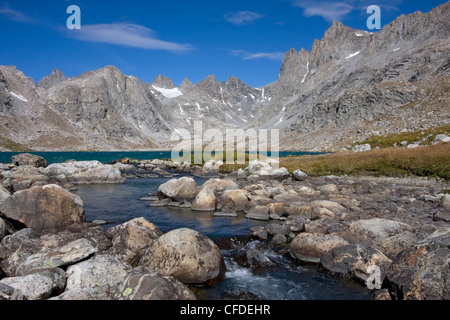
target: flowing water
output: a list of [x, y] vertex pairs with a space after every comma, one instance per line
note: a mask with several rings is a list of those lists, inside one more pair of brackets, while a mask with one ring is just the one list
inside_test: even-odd
[[[261, 268], [254, 270], [242, 266], [235, 259], [237, 251], [262, 246], [257, 240], [237, 247], [224, 249], [222, 251], [227, 269], [225, 280], [217, 285], [207, 288], [193, 288], [199, 299], [215, 300], [220, 299], [237, 299], [300, 300], [335, 300], [368, 299], [370, 293], [367, 289], [353, 281], [333, 278], [321, 272], [318, 268], [298, 265], [287, 256], [276, 253], [269, 249], [265, 249], [264, 254], [278, 264], [276, 267]], [[193, 229], [204, 234], [217, 242], [234, 237], [247, 236], [250, 228], [259, 225], [265, 225], [266, 222], [245, 219], [244, 213], [235, 218], [214, 217], [212, 213], [193, 212], [189, 209], [161, 208], [151, 208], [148, 202], [144, 202], [139, 199], [158, 189], [159, 185], [169, 180], [164, 178], [148, 179], [128, 179], [124, 184], [112, 185], [83, 185], [75, 192], [84, 200], [87, 222], [99, 219], [111, 222], [105, 229], [128, 221], [137, 217], [143, 217], [160, 228], [163, 233], [179, 228], [185, 227]], [[201, 185], [205, 180], [196, 178], [197, 185]]]

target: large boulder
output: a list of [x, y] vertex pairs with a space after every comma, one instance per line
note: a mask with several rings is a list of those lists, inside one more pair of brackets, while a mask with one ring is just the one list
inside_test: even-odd
[[243, 190], [226, 190], [219, 199], [218, 202], [217, 208], [223, 211], [227, 212], [234, 211], [232, 212], [244, 211], [249, 203], [247, 191]]
[[43, 300], [47, 299], [53, 295], [57, 295], [63, 291], [66, 283], [65, 273], [62, 269], [54, 268], [55, 269], [40, 270], [23, 276], [17, 277], [4, 278], [0, 282], [1, 283], [13, 288], [18, 291], [28, 300]]
[[[65, 231], [54, 234], [47, 234], [40, 236], [33, 230], [29, 228], [23, 229], [11, 235], [6, 236], [0, 244], [0, 268], [10, 277], [23, 274], [23, 270], [31, 270], [39, 268], [52, 267], [57, 265], [65, 267], [86, 258], [95, 252], [99, 253], [104, 251], [111, 247], [111, 241], [106, 237], [105, 232], [102, 227], [97, 226], [74, 232]], [[32, 259], [29, 258], [34, 255]]]
[[121, 171], [117, 168], [111, 165], [102, 164], [98, 161], [68, 161], [64, 163], [53, 164], [44, 169], [44, 173], [51, 178], [56, 179], [64, 177], [68, 183], [77, 184], [111, 183], [122, 183], [126, 180], [122, 176]]
[[163, 235], [149, 246], [140, 262], [141, 265], [164, 275], [173, 276], [177, 278], [182, 282], [186, 284], [202, 284], [216, 279], [220, 274], [222, 262], [222, 255], [220, 250], [214, 242], [205, 236], [196, 231], [190, 229], [182, 228], [170, 232]]
[[132, 268], [129, 264], [120, 259], [118, 256], [112, 255], [99, 254], [88, 260], [76, 264], [69, 267], [66, 272], [67, 278], [67, 282], [66, 291], [87, 289], [91, 289], [99, 300], [107, 300], [111, 299], [114, 291], [119, 284]]
[[196, 300], [194, 293], [185, 285], [175, 278], [170, 276], [164, 276], [157, 273], [146, 270], [146, 268], [137, 268], [129, 273], [122, 281], [115, 290], [113, 298], [116, 300], [137, 300], [141, 301], [158, 300]]
[[357, 244], [351, 244], [349, 245], [337, 247], [331, 250], [321, 258], [321, 264], [324, 269], [336, 275], [353, 278], [364, 283], [368, 281], [369, 277], [372, 275], [370, 267], [375, 266], [379, 268], [380, 273], [375, 280], [379, 290], [381, 288], [382, 282], [392, 261], [377, 249], [370, 248]]
[[299, 181], [303, 181], [307, 179], [308, 178], [308, 174], [298, 169], [297, 169], [293, 171], [293, 176], [295, 180]]
[[15, 164], [17, 166], [24, 166], [43, 167], [47, 167], [48, 163], [43, 157], [27, 153], [22, 153], [24, 154], [19, 154], [11, 157], [11, 163]]
[[269, 175], [272, 173], [273, 169], [271, 165], [267, 163], [258, 160], [254, 160], [249, 163], [249, 165], [247, 169], [249, 174], [252, 175]]
[[57, 185], [47, 185], [42, 187], [37, 187], [17, 192], [0, 204], [0, 215], [9, 220], [20, 223], [39, 232], [48, 233], [54, 233], [65, 229], [73, 224], [85, 221], [84, 206], [80, 197], [71, 193]]
[[216, 195], [217, 196], [222, 193], [229, 190], [239, 190], [239, 185], [238, 187], [237, 183], [232, 180], [227, 180], [219, 179], [213, 178], [215, 179], [210, 179], [203, 184], [202, 188], [209, 187]]
[[308, 233], [301, 233], [294, 238], [290, 245], [290, 253], [292, 257], [297, 259], [303, 262], [316, 263], [320, 263], [320, 259], [326, 254], [334, 248], [344, 246], [349, 244], [347, 241], [337, 235]]
[[49, 184], [51, 179], [42, 172], [46, 169], [41, 168], [37, 168], [32, 166], [19, 166], [15, 167], [9, 171], [3, 172], [1, 175], [3, 179], [3, 185], [14, 192], [24, 190], [34, 186], [40, 186], [44, 185]]
[[56, 268], [61, 268], [69, 266], [88, 258], [97, 252], [97, 249], [93, 247], [88, 239], [79, 239], [68, 244], [60, 248], [43, 250], [30, 256], [17, 268], [16, 275], [20, 276], [28, 273], [34, 270], [38, 270]]
[[143, 255], [147, 246], [153, 241], [163, 234], [158, 227], [141, 217], [142, 218], [137, 218], [120, 225], [111, 228], [107, 231], [107, 235], [112, 241], [113, 246], [118, 247], [123, 247], [132, 251], [141, 256]]
[[198, 189], [194, 179], [190, 177], [183, 177], [179, 179], [173, 179], [161, 185], [158, 190], [158, 194], [163, 198], [169, 198], [175, 201], [180, 202], [185, 200], [192, 202], [198, 194]]
[[377, 218], [372, 218], [374, 219], [359, 220], [350, 224], [350, 231], [354, 234], [361, 237], [366, 238], [373, 241], [379, 241], [393, 236], [397, 234], [408, 230], [409, 226], [404, 223], [396, 221]]
[[246, 214], [246, 218], [256, 220], [268, 221], [270, 219], [269, 212], [269, 208], [266, 206], [255, 206], [245, 211]]
[[6, 198], [7, 198], [12, 194], [9, 191], [2, 186], [0, 184], [0, 202], [6, 200]]
[[450, 273], [449, 269], [450, 253], [450, 228], [445, 232], [436, 232], [421, 242], [403, 251], [395, 257], [388, 271], [384, 284], [389, 290], [391, 297], [396, 300], [450, 300]]
[[208, 187], [203, 187], [196, 197], [192, 204], [191, 209], [194, 211], [207, 211], [205, 212], [214, 211], [216, 208], [216, 197], [213, 191]]

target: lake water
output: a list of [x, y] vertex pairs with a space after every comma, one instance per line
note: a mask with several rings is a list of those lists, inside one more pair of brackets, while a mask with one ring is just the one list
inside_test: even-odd
[[[196, 293], [199, 299], [210, 300], [226, 299], [226, 297], [239, 297], [243, 294], [257, 299], [278, 300], [366, 300], [369, 296], [368, 290], [362, 286], [352, 281], [334, 278], [323, 273], [317, 268], [298, 265], [287, 256], [280, 255], [267, 248], [264, 253], [279, 265], [275, 267], [263, 268], [254, 273], [248, 268], [241, 267], [235, 260], [236, 250], [243, 250], [261, 245], [257, 240], [249, 243], [242, 249], [232, 249], [222, 250], [227, 270], [225, 280], [214, 287], [197, 289]], [[144, 202], [139, 199], [158, 189], [159, 185], [169, 180], [164, 178], [146, 179], [138, 179], [128, 179], [125, 183], [116, 185], [81, 185], [76, 192], [84, 201], [86, 213], [86, 220], [91, 221], [100, 219], [112, 222], [106, 229], [137, 217], [143, 217], [157, 226], [165, 233], [175, 229], [185, 227], [193, 229], [204, 234], [217, 242], [236, 236], [245, 236], [249, 234], [249, 229], [258, 225], [265, 225], [267, 222], [246, 219], [243, 213], [236, 218], [214, 217], [212, 213], [193, 212], [188, 209], [162, 208], [151, 208], [148, 202]], [[197, 186], [203, 184], [204, 180], [196, 177]]]
[[[194, 288], [198, 299], [209, 300], [245, 298], [253, 298], [271, 300], [368, 300], [370, 291], [353, 281], [335, 278], [322, 273], [317, 267], [297, 265], [289, 256], [278, 254], [267, 248], [261, 249], [261, 243], [255, 241], [248, 243], [242, 248], [222, 250], [227, 270], [225, 280], [217, 285], [209, 288]], [[178, 228], [190, 228], [202, 233], [217, 242], [225, 241], [229, 238], [248, 235], [250, 228], [268, 223], [249, 219], [242, 214], [235, 218], [214, 217], [212, 213], [191, 212], [191, 210], [171, 208], [153, 208], [139, 199], [157, 190], [159, 186], [170, 179], [165, 178], [147, 179], [129, 179], [123, 184], [80, 185], [75, 193], [81, 197], [84, 202], [87, 222], [100, 219], [111, 223], [105, 226], [105, 230], [138, 217], [143, 217], [157, 226], [165, 233]], [[32, 152], [42, 156], [50, 163], [59, 163], [71, 159], [80, 161], [97, 160], [106, 164], [122, 158], [140, 159], [166, 159], [171, 157], [171, 152]], [[262, 268], [255, 271], [241, 266], [235, 259], [237, 251], [253, 247], [260, 249], [272, 260], [277, 263], [277, 267]], [[19, 152], [1, 152], [0, 163], [9, 163], [12, 156]], [[280, 156], [312, 154], [303, 152], [280, 152]], [[195, 177], [197, 185], [202, 185], [205, 180]]]
[[[116, 160], [127, 158], [140, 160], [169, 159], [171, 158], [171, 151], [117, 151], [113, 152], [29, 152], [44, 157], [49, 164], [56, 163], [61, 163], [67, 160], [71, 159], [79, 161], [88, 161], [97, 160], [104, 163], [110, 163]], [[317, 154], [316, 153], [297, 151], [283, 151], [279, 153], [280, 157], [308, 155]], [[12, 155], [13, 156], [23, 152], [0, 152], [0, 163], [10, 163]]]

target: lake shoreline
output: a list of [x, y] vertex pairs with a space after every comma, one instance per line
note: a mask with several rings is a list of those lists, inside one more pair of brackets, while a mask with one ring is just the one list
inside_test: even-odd
[[[106, 231], [93, 222], [85, 222], [84, 214], [70, 224], [65, 217], [52, 221], [59, 210], [47, 195], [54, 192], [73, 204], [74, 215], [81, 213], [78, 200], [69, 191], [87, 183], [121, 184], [126, 179], [163, 177], [165, 182], [150, 194], [150, 199], [140, 199], [154, 207], [181, 208], [193, 212], [210, 212], [211, 216], [227, 214], [232, 218], [237, 213], [249, 220], [265, 221], [265, 225], [255, 226], [249, 230], [250, 241], [237, 250], [241, 254], [231, 257], [238, 267], [261, 271], [276, 264], [277, 255], [288, 256], [296, 263], [314, 265], [335, 276], [356, 281], [364, 285], [373, 286], [375, 299], [447, 299], [444, 280], [448, 272], [444, 264], [449, 255], [450, 232], [448, 211], [450, 204], [446, 182], [435, 179], [346, 176], [311, 177], [276, 169], [268, 172], [267, 164], [258, 161], [251, 163], [246, 171], [240, 170], [223, 176], [219, 172], [220, 164], [208, 163], [203, 167], [160, 160], [146, 160], [131, 164], [118, 162], [114, 166], [97, 163], [83, 164], [76, 162], [50, 165], [44, 169], [25, 165], [3, 167], [2, 183], [15, 193], [6, 196], [0, 206], [1, 220], [5, 223], [0, 261], [2, 282], [11, 288], [15, 280], [25, 281], [31, 271], [45, 278], [49, 275], [35, 264], [36, 254], [44, 265], [57, 268], [58, 281], [69, 280], [63, 273], [75, 269], [84, 262], [99, 263], [98, 268], [108, 265], [118, 269], [118, 278], [112, 279], [98, 274], [95, 281], [111, 281], [117, 286], [126, 274], [134, 271], [133, 276], [153, 283], [163, 274], [167, 286], [178, 292], [175, 298], [196, 297], [183, 289], [191, 280], [180, 284], [175, 271], [168, 271], [161, 267], [171, 263], [161, 261], [157, 275], [140, 262], [148, 246], [161, 238], [162, 232], [153, 235], [152, 221], [133, 219]], [[44, 205], [43, 209], [54, 213], [48, 217], [53, 224], [41, 224], [20, 198], [24, 195]], [[98, 293], [91, 283], [77, 284], [78, 298], [113, 299], [118, 292]], [[223, 262], [212, 266], [209, 283], [222, 281], [225, 270]], [[51, 257], [68, 251], [80, 257], [58, 265]], [[68, 297], [68, 292], [52, 292], [46, 297]], [[190, 176], [202, 177], [206, 182], [199, 186]], [[42, 247], [44, 239], [52, 238], [53, 245]], [[33, 230], [42, 226], [55, 228], [50, 230]], [[12, 238], [27, 246], [13, 245]], [[13, 289], [7, 299], [18, 296]], [[148, 242], [142, 247], [142, 239], [153, 239]], [[86, 244], [80, 252], [79, 241]], [[256, 240], [257, 246], [245, 247]], [[68, 261], [66, 256], [57, 261]], [[14, 216], [22, 210], [24, 215]], [[423, 270], [423, 264], [431, 266]]]

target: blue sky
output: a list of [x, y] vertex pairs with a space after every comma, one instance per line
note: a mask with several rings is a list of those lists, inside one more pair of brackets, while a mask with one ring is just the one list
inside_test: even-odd
[[[212, 73], [220, 81], [225, 81], [232, 75], [255, 87], [262, 86], [277, 80], [283, 56], [290, 48], [310, 50], [315, 39], [320, 39], [335, 19], [351, 27], [368, 31], [366, 22], [370, 15], [365, 12], [369, 5], [378, 5], [381, 9], [381, 22], [383, 27], [402, 14], [409, 14], [416, 11], [426, 12], [447, 1], [441, 0], [414, 1], [408, 0], [346, 0], [342, 1], [274, 0], [121, 0], [0, 0], [0, 65], [13, 65], [37, 81], [57, 67], [70, 77], [109, 65], [116, 65], [125, 75], [134, 75], [146, 82], [151, 82], [159, 74], [171, 77], [178, 86], [186, 77], [196, 84]], [[81, 10], [81, 30], [67, 30], [66, 22], [70, 15], [66, 12], [69, 5], [78, 5]]]

